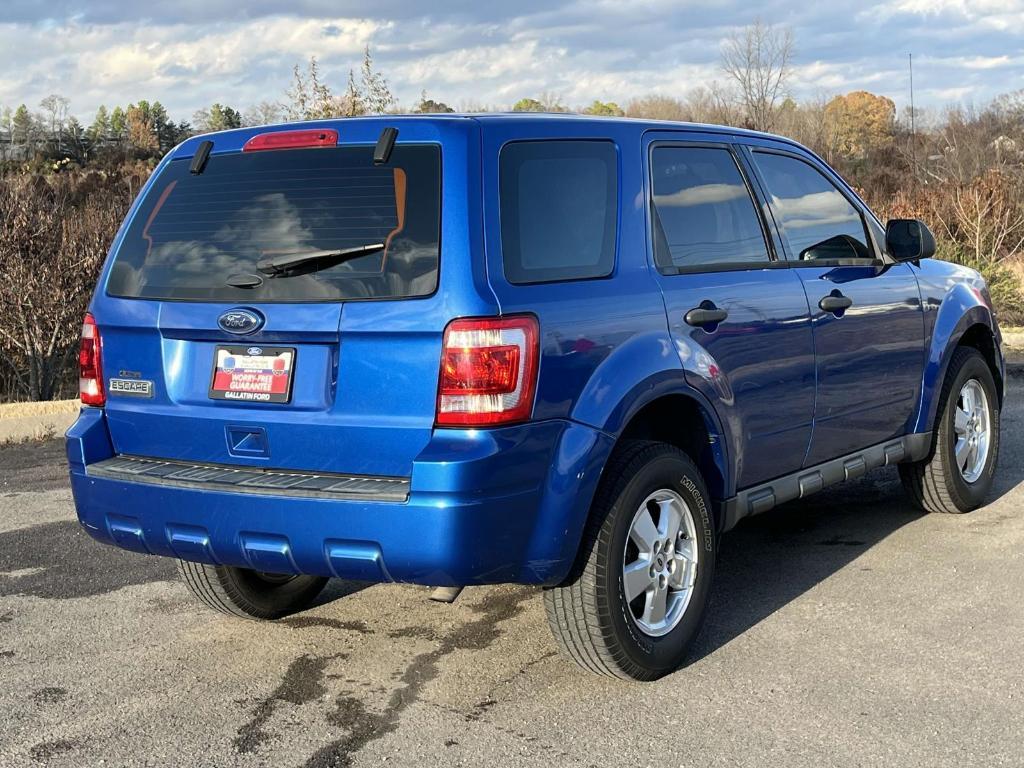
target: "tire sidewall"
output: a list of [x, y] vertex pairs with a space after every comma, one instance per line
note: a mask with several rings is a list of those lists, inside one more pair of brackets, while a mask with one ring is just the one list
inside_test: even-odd
[[[666, 448], [666, 453], [648, 462], [630, 479], [613, 504], [605, 525], [608, 536], [602, 537], [600, 559], [604, 562], [602, 591], [613, 598], [608, 611], [612, 632], [630, 663], [657, 676], [673, 670], [680, 665], [690, 644], [701, 628], [713, 576], [717, 546], [713, 512], [705, 485], [691, 463], [671, 448]], [[680, 495], [689, 507], [694, 519], [699, 555], [697, 576], [689, 604], [678, 624], [664, 636], [652, 637], [642, 632], [633, 619], [626, 599], [623, 580], [623, 562], [630, 526], [640, 505], [651, 493], [663, 489], [671, 489]]]
[[[948, 479], [957, 495], [963, 502], [963, 508], [973, 508], [982, 504], [991, 487], [996, 469], [1000, 438], [999, 421], [1000, 417], [998, 395], [992, 373], [981, 355], [975, 354], [966, 358], [953, 378], [942, 417], [942, 439], [937, 449], [944, 451], [943, 460], [948, 469]], [[956, 437], [955, 426], [955, 414], [960, 392], [966, 382], [975, 378], [981, 385], [987, 397], [991, 421], [990, 430], [990, 444], [986, 464], [980, 477], [974, 483], [969, 483], [961, 476], [955, 454]]]
[[262, 579], [254, 570], [240, 568], [230, 568], [226, 574], [239, 598], [247, 604], [251, 612], [269, 616], [279, 616], [288, 614], [305, 607], [320, 592], [328, 579], [305, 575], [299, 575], [284, 583], [276, 584]]

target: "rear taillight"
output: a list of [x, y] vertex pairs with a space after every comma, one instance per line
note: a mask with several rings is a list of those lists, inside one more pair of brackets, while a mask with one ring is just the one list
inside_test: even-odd
[[95, 406], [105, 406], [105, 394], [102, 378], [101, 341], [99, 332], [92, 314], [86, 314], [83, 322], [79, 353], [79, 381], [81, 402], [86, 405]]
[[446, 327], [442, 354], [436, 420], [438, 426], [490, 426], [526, 420], [531, 415], [535, 393], [539, 352], [537, 320], [530, 315], [504, 318], [455, 320]]

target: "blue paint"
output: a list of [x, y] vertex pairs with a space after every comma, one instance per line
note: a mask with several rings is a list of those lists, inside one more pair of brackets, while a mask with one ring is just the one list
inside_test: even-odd
[[[749, 486], [896, 435], [931, 430], [946, 364], [958, 340], [976, 324], [999, 336], [984, 284], [972, 270], [934, 261], [911, 265], [823, 267], [797, 262], [771, 218], [771, 207], [746, 156], [750, 147], [783, 148], [819, 164], [817, 158], [791, 142], [742, 130], [542, 115], [365, 118], [316, 123], [340, 131], [340, 144], [373, 145], [385, 125], [399, 126], [401, 142], [437, 144], [442, 149], [441, 257], [437, 292], [417, 299], [315, 303], [265, 303], [253, 307], [266, 321], [245, 343], [296, 347], [292, 398], [287, 405], [213, 401], [208, 396], [215, 347], [239, 342], [217, 322], [235, 304], [113, 298], [104, 291], [112, 264], [109, 257], [90, 308], [101, 330], [106, 376], [129, 369], [154, 382], [153, 399], [110, 397], [105, 409], [85, 408], [66, 438], [77, 513], [87, 532], [102, 541], [142, 552], [272, 571], [440, 585], [510, 582], [553, 584], [564, 578], [574, 560], [591, 502], [616, 441], [639, 410], [665, 396], [682, 396], [694, 402], [712, 439], [709, 454], [721, 478], [712, 488], [720, 502]], [[614, 271], [606, 278], [514, 286], [503, 275], [498, 198], [498, 156], [505, 143], [533, 139], [613, 141], [618, 159], [618, 242]], [[736, 154], [764, 211], [772, 264], [728, 271], [661, 274], [654, 266], [650, 230], [649, 148], [656, 142], [695, 142], [727, 147]], [[529, 312], [539, 320], [541, 361], [533, 418], [526, 424], [490, 429], [437, 429], [434, 424], [442, 335], [451, 319]], [[217, 492], [90, 477], [85, 467], [119, 453], [223, 465], [411, 478], [411, 493], [404, 504]], [[684, 314], [706, 301], [729, 311], [728, 319], [712, 330], [686, 325]], [[216, 133], [210, 163], [239, 149], [262, 128]], [[835, 289], [854, 299], [854, 306], [839, 318], [819, 310], [816, 302]], [[144, 199], [170, 159], [191, 158], [201, 138], [179, 145], [163, 162], [139, 197]], [[853, 198], [853, 192], [826, 168], [821, 169]], [[881, 227], [864, 207], [872, 233]], [[110, 250], [116, 255], [125, 227]]]

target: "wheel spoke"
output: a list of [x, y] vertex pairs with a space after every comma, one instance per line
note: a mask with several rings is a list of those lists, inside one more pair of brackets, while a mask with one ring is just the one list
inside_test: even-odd
[[675, 589], [690, 589], [693, 585], [696, 571], [694, 561], [677, 552], [675, 557], [676, 569], [672, 575], [670, 581], [671, 586]]
[[668, 589], [653, 589], [648, 593], [645, 608], [645, 620], [652, 625], [656, 625], [664, 621], [666, 614], [666, 609]]
[[631, 602], [652, 586], [652, 580], [649, 573], [650, 563], [644, 559], [640, 559], [625, 567], [624, 572], [624, 590], [627, 602]]
[[677, 560], [682, 560], [686, 562], [694, 562], [696, 559], [696, 554], [694, 550], [695, 541], [689, 537], [684, 539], [676, 539], [675, 555]]
[[680, 513], [671, 499], [668, 499], [657, 502], [660, 510], [659, 532], [671, 542], [675, 541], [679, 531], [682, 520]]
[[976, 407], [973, 390], [968, 384], [961, 390], [961, 398], [963, 402], [963, 410], [970, 414], [974, 414]]
[[965, 433], [970, 417], [968, 413], [963, 409], [958, 406], [955, 410], [955, 418], [954, 425], [956, 433], [961, 435]]
[[959, 438], [956, 443], [955, 450], [956, 459], [958, 466], [962, 472], [966, 471], [967, 463], [970, 457], [971, 449], [969, 441], [965, 438]]
[[641, 552], [650, 552], [659, 537], [659, 533], [657, 528], [649, 511], [645, 508], [639, 514], [630, 531], [630, 537]]

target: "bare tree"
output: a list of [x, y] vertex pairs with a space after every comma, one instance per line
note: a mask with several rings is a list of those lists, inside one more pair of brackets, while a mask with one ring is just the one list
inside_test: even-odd
[[632, 99], [627, 106], [625, 112], [628, 117], [648, 119], [680, 121], [686, 121], [690, 119], [686, 106], [679, 100], [672, 97], [656, 94]]
[[688, 115], [687, 120], [699, 123], [731, 125], [740, 122], [741, 118], [734, 104], [735, 100], [731, 94], [717, 82], [713, 81], [707, 86], [699, 86], [694, 88], [687, 93], [684, 100], [684, 106]]
[[820, 93], [798, 104], [788, 100], [784, 101], [777, 110], [774, 130], [807, 146], [825, 159], [828, 163], [835, 163], [838, 159], [839, 140], [836, 121], [828, 119], [826, 112], [828, 104], [832, 101], [832, 97], [825, 93]]
[[334, 96], [330, 88], [321, 77], [316, 56], [311, 55], [305, 75], [297, 63], [293, 69], [293, 83], [286, 93], [287, 102], [283, 106], [288, 121], [330, 118], [344, 115], [338, 100]]
[[721, 52], [721, 66], [724, 71], [736, 84], [739, 90], [740, 103], [745, 111], [748, 124], [756, 130], [770, 130], [774, 128], [778, 106], [787, 94], [786, 85], [792, 73], [793, 37], [790, 29], [769, 26], [758, 20], [752, 25], [741, 30], [724, 41]]
[[388, 85], [386, 78], [379, 72], [375, 70], [369, 46], [367, 45], [364, 50], [364, 57], [361, 69], [362, 85], [362, 99], [366, 114], [385, 114], [396, 105], [396, 101]]
[[354, 70], [350, 70], [345, 92], [339, 96], [335, 95], [320, 73], [319, 64], [315, 56], [311, 57], [305, 74], [296, 64], [293, 71], [293, 85], [286, 93], [286, 101], [283, 107], [287, 120], [301, 120], [356, 116], [367, 114], [385, 114], [395, 107], [396, 101], [384, 76], [375, 70], [369, 46], [364, 49], [364, 55], [358, 79]]
[[340, 114], [344, 116], [359, 116], [366, 113], [365, 99], [363, 94], [356, 82], [354, 71], [350, 68], [345, 93], [339, 98]]
[[267, 101], [263, 101], [249, 108], [243, 115], [242, 120], [242, 125], [246, 127], [253, 126], [267, 125], [281, 122], [283, 118], [281, 105], [279, 104]]
[[51, 138], [59, 149], [63, 136], [63, 130], [67, 119], [70, 102], [67, 98], [57, 94], [51, 94], [43, 99], [40, 103], [40, 107], [45, 111], [49, 122], [49, 130]]

